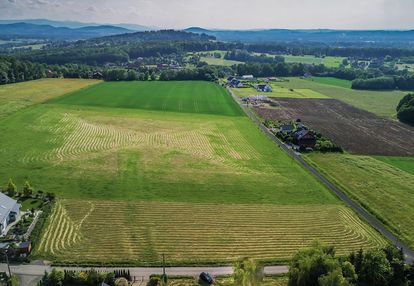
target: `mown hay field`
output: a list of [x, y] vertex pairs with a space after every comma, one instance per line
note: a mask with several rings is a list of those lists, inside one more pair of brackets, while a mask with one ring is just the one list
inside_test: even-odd
[[[271, 142], [241, 111], [225, 90], [209, 83], [194, 82], [194, 89], [186, 83], [151, 83], [152, 89], [141, 83], [103, 83], [17, 112], [1, 120], [0, 131], [3, 136], [0, 152], [0, 178], [4, 183], [11, 177], [20, 188], [27, 179], [37, 188], [47, 192], [53, 192], [59, 197], [40, 244], [35, 246], [35, 257], [63, 262], [159, 264], [159, 255], [164, 252], [174, 264], [230, 262], [241, 255], [268, 260], [285, 260], [298, 248], [316, 238], [336, 246], [341, 253], [361, 247], [369, 248], [383, 245], [384, 241], [376, 232], [366, 225], [315, 179]], [[152, 99], [150, 90], [164, 92], [154, 95], [160, 101]]]
[[308, 245], [315, 239], [334, 245], [339, 253], [344, 255], [351, 250], [356, 250], [362, 247], [379, 247], [385, 242], [377, 233], [364, 223], [349, 209], [343, 206], [331, 205], [270, 205], [262, 204], [238, 205], [141, 202], [60, 200], [56, 205], [52, 218], [36, 251], [47, 256], [73, 263], [80, 257], [86, 262], [110, 261], [114, 263], [129, 261], [144, 264], [158, 264], [163, 253], [167, 256], [170, 263], [175, 264], [185, 261], [189, 263], [201, 262], [205, 263], [230, 262], [243, 257], [252, 257], [266, 261], [286, 260], [299, 248]]
[[313, 154], [306, 157], [308, 160], [329, 177], [336, 182], [351, 196], [376, 215], [389, 226], [389, 228], [411, 247], [414, 247], [414, 174], [403, 170], [400, 168], [376, 159], [372, 157], [364, 156], [329, 154]]
[[101, 81], [93, 80], [65, 79], [43, 79], [39, 80], [31, 81], [14, 84], [0, 85], [0, 119], [12, 114], [17, 111], [25, 108], [34, 104], [41, 103], [45, 101], [85, 87], [99, 83]]

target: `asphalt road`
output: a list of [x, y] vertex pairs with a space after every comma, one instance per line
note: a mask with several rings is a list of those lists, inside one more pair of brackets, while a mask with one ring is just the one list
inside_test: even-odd
[[244, 111], [273, 142], [274, 142], [290, 156], [303, 166], [307, 170], [311, 173], [330, 190], [334, 193], [346, 204], [351, 208], [363, 219], [379, 232], [397, 247], [402, 249], [406, 257], [406, 262], [411, 264], [414, 260], [414, 252], [395, 235], [388, 230], [376, 217], [363, 208], [356, 202], [353, 200], [340, 189], [332, 183], [316, 169], [310, 165], [295, 151], [281, 141], [268, 130], [250, 109], [242, 104], [239, 98], [230, 90], [230, 92], [233, 98], [241, 107]]
[[[179, 276], [184, 275], [197, 277], [201, 272], [207, 272], [215, 276], [233, 274], [233, 268], [230, 266], [224, 266], [222, 267], [166, 267], [166, 275]], [[40, 277], [46, 272], [44, 271], [50, 272], [53, 267], [49, 265], [37, 265], [28, 264], [24, 265], [10, 265], [11, 272], [16, 275], [27, 279], [31, 277], [34, 281], [36, 277]], [[155, 274], [162, 274], [163, 272], [162, 268], [158, 267], [96, 267], [95, 269], [106, 271], [123, 270], [121, 269], [130, 270], [131, 276], [135, 276], [137, 280], [143, 279], [148, 280], [150, 275]], [[283, 274], [288, 272], [288, 266], [268, 266], [264, 268], [264, 274]], [[55, 267], [61, 269], [81, 271], [84, 270], [90, 270], [90, 267], [85, 268], [81, 267]], [[8, 272], [6, 264], [0, 264], [0, 272]]]

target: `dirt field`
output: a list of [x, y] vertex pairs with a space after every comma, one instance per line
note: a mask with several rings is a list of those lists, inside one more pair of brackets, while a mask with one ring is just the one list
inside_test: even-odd
[[335, 99], [272, 99], [279, 106], [272, 109], [256, 108], [255, 110], [262, 118], [277, 120], [295, 120], [300, 118], [304, 124], [321, 133], [329, 138], [349, 152], [354, 154], [377, 155], [414, 155], [414, 127], [389, 120], [381, 118], [373, 114], [344, 103]]

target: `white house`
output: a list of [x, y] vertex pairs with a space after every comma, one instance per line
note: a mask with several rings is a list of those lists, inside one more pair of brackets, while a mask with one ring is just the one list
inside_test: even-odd
[[243, 75], [242, 78], [244, 80], [253, 80], [254, 78], [254, 76], [252, 75]]
[[0, 192], [0, 233], [1, 235], [5, 235], [7, 234], [6, 229], [9, 224], [19, 219], [20, 217], [20, 211], [21, 205], [15, 200]]

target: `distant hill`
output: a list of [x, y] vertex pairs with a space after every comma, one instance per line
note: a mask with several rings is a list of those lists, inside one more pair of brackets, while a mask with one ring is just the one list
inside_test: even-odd
[[137, 31], [141, 31], [158, 30], [158, 27], [152, 27], [134, 24], [120, 23], [122, 24], [114, 24], [92, 23], [87, 23], [75, 21], [60, 21], [44, 19], [24, 19], [20, 20], [0, 20], [0, 24], [7, 24], [20, 23], [22, 22], [30, 24], [41, 25], [49, 25], [55, 27], [63, 27], [70, 28], [74, 29], [79, 28], [91, 26], [111, 26], [123, 28], [130, 30]]
[[70, 40], [68, 41], [87, 39], [112, 35], [129, 33], [134, 31], [123, 28], [105, 25], [97, 26], [89, 26], [77, 28], [57, 27], [49, 25], [40, 25], [21, 22], [20, 23], [4, 24], [0, 24], [0, 39], [7, 39], [17, 38], [36, 39], [59, 40]]
[[216, 40], [216, 37], [212, 36], [202, 33], [194, 33], [186, 31], [168, 30], [160, 30], [156, 31], [151, 31], [130, 33], [122, 34], [91, 39], [88, 41], [92, 41], [96, 43], [106, 42], [119, 43], [147, 42], [152, 41], [203, 41]]
[[275, 29], [263, 30], [209, 30], [198, 27], [192, 27], [185, 30], [186, 31], [196, 33], [203, 33], [214, 36], [221, 41], [260, 42], [316, 42], [333, 44], [331, 43], [354, 43], [358, 42], [373, 43], [387, 43], [392, 42], [401, 43], [414, 44], [414, 30], [399, 31], [385, 30], [332, 30], [326, 29], [304, 30]]

